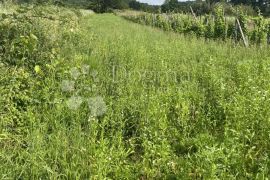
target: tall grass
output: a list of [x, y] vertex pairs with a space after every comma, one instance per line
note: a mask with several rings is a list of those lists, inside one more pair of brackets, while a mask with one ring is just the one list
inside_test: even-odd
[[[263, 179], [269, 176], [269, 109], [269, 77], [270, 53], [267, 48], [251, 48], [235, 47], [223, 42], [205, 41], [155, 29], [132, 23], [109, 14], [79, 17], [77, 28], [68, 26], [62, 32], [56, 33], [58, 36], [56, 54], [48, 65], [17, 69], [6, 64], [1, 67], [0, 91], [7, 99], [0, 99], [0, 107], [6, 111], [0, 111], [1, 124], [0, 128], [0, 174], [3, 179], [15, 178], [34, 179], [38, 178], [85, 179], [192, 179], [200, 178], [207, 179], [237, 179], [252, 178]], [[63, 89], [63, 82], [69, 82], [71, 88]], [[18, 92], [20, 101], [15, 103], [13, 98]], [[84, 99], [95, 98], [94, 105]], [[12, 113], [18, 113], [17, 119], [13, 119]], [[99, 114], [93, 114], [94, 110], [103, 112]], [[4, 116], [7, 110], [11, 118]], [[9, 110], [13, 107], [17, 112]], [[27, 99], [22, 98], [27, 93]], [[98, 106], [97, 110], [91, 106]], [[22, 121], [21, 125], [15, 124]]]

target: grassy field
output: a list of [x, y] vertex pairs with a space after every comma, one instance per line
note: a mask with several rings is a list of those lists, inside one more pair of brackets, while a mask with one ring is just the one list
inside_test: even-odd
[[[66, 28], [59, 35], [59, 43], [52, 61], [46, 65], [35, 66], [27, 68], [1, 64], [0, 93], [4, 94], [0, 101], [0, 116], [1, 120], [0, 133], [0, 179], [47, 179], [201, 179], [265, 179], [269, 177], [270, 133], [270, 82], [270, 52], [268, 48], [254, 48], [234, 47], [223, 42], [206, 41], [187, 36], [183, 36], [132, 23], [111, 14], [87, 15], [80, 17], [76, 26]], [[19, 102], [13, 100], [20, 95]]]

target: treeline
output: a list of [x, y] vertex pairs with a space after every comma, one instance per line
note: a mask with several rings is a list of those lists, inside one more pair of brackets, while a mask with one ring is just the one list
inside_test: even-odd
[[[16, 1], [23, 2], [50, 3], [53, 3], [59, 5], [74, 5], [83, 7], [91, 9], [99, 13], [110, 12], [116, 9], [130, 9], [147, 12], [154, 13], [167, 13], [171, 12], [178, 13], [190, 13], [191, 9], [198, 15], [208, 14], [213, 12], [217, 5], [223, 7], [225, 13], [229, 15], [233, 13], [234, 9], [240, 9], [244, 12], [249, 15], [255, 15], [259, 11], [265, 16], [270, 16], [270, 0], [232, 0], [228, 1], [220, 0], [201, 0], [189, 1], [167, 0], [161, 5], [150, 5], [146, 3], [142, 3], [137, 0], [18, 0]], [[0, 2], [3, 1], [5, 0], [0, 0]]]
[[153, 13], [158, 12], [166, 13], [170, 12], [179, 13], [190, 13], [191, 9], [198, 15], [213, 13], [217, 5], [222, 6], [225, 11], [226, 14], [233, 14], [234, 9], [240, 9], [247, 14], [251, 15], [255, 15], [259, 11], [264, 15], [270, 15], [270, 0], [233, 0], [229, 1], [219, 0], [208, 0], [202, 1], [204, 0], [189, 1], [167, 0], [165, 0], [164, 4], [160, 6], [153, 6], [135, 1], [130, 2], [130, 8], [137, 10]]
[[146, 3], [142, 3], [135, 0], [133, 0], [129, 2], [129, 7], [134, 10], [142, 11], [146, 12], [157, 13], [161, 12], [161, 6], [157, 5], [150, 5]]
[[129, 4], [130, 0], [89, 0], [89, 4], [88, 7], [96, 12], [101, 13], [106, 12], [110, 12], [114, 10], [115, 9], [127, 9], [129, 8]]
[[213, 12], [217, 5], [222, 6], [226, 14], [233, 14], [235, 8], [239, 9], [249, 15], [255, 15], [259, 10], [264, 16], [270, 15], [270, 0], [232, 0], [229, 2], [222, 0], [205, 0], [187, 1], [169, 0], [165, 0], [164, 4], [160, 6], [158, 5], [150, 5], [146, 3], [142, 3], [137, 0], [86, 0], [88, 3], [88, 7], [92, 9], [97, 12], [106, 12], [110, 11], [114, 9], [125, 9], [129, 8], [135, 10], [153, 13], [166, 13], [170, 12], [179, 13], [190, 13], [191, 9], [198, 15], [208, 14]]
[[190, 8], [191, 6], [195, 13], [199, 15], [204, 14], [208, 14], [213, 12], [217, 5], [222, 6], [225, 11], [225, 13], [229, 14], [233, 14], [233, 9], [237, 8], [240, 9], [246, 13], [251, 15], [256, 14], [259, 10], [265, 15], [269, 15], [270, 13], [270, 1], [268, 0], [233, 0], [229, 1], [219, 0], [205, 0], [207, 1], [198, 0], [194, 1], [178, 2], [178, 0], [166, 0], [164, 4], [161, 7], [162, 12], [191, 12]]

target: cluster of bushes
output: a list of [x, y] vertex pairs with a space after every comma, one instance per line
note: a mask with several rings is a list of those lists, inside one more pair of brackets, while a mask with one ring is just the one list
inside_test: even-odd
[[196, 17], [185, 14], [158, 14], [144, 13], [128, 15], [125, 14], [125, 18], [134, 22], [160, 28], [166, 31], [173, 31], [179, 33], [189, 34], [193, 34], [199, 37], [203, 37], [209, 39], [219, 39], [226, 40], [231, 39], [239, 42], [242, 38], [241, 32], [239, 27], [235, 20], [238, 19], [241, 27], [241, 29], [247, 39], [254, 43], [260, 44], [269, 42], [269, 31], [270, 23], [260, 13], [257, 17], [249, 18], [243, 11], [238, 11], [238, 14], [236, 18], [232, 17], [226, 17], [224, 10], [222, 7], [219, 6], [215, 8], [214, 14]]
[[214, 2], [211, 4], [205, 1], [195, 1], [179, 2], [176, 0], [171, 0], [161, 6], [161, 8], [163, 13], [172, 12], [184, 13], [188, 13], [191, 11], [190, 6], [197, 15], [202, 15], [212, 13], [214, 13], [216, 8], [218, 7], [222, 7], [227, 15], [234, 15], [235, 13], [234, 9], [242, 9], [240, 10], [246, 13], [246, 14], [251, 16], [256, 15], [256, 11], [252, 6], [243, 4], [238, 4], [234, 5], [230, 3], [222, 2]]
[[249, 3], [249, 1], [244, 1], [232, 0], [230, 3], [228, 2], [218, 0], [196, 1], [185, 1], [171, 0], [167, 0], [161, 5], [150, 5], [146, 3], [142, 3], [135, 0], [134, 0], [130, 2], [129, 6], [131, 9], [136, 10], [154, 13], [160, 12], [165, 13], [173, 12], [176, 13], [186, 13], [190, 12], [190, 7], [192, 8], [194, 12], [198, 15], [202, 15], [212, 13], [216, 10], [216, 6], [222, 6], [226, 14], [230, 15], [234, 15], [234, 10], [235, 8], [240, 9], [247, 14], [251, 16], [256, 15], [256, 11], [259, 9], [261, 10], [263, 15], [265, 16], [269, 16], [270, 14], [270, 6], [269, 2], [262, 2], [265, 0], [260, 0], [260, 2]]
[[[61, 42], [65, 37], [70, 29], [75, 28], [77, 23], [79, 12], [66, 11], [63, 9], [39, 6], [17, 6], [14, 10], [9, 12], [0, 14], [0, 74], [2, 78], [0, 80], [0, 92], [2, 95], [0, 99], [0, 110], [1, 122], [0, 131], [9, 133], [21, 135], [29, 131], [28, 129], [32, 124], [30, 116], [33, 116], [31, 108], [35, 107], [39, 107], [39, 102], [47, 103], [50, 99], [44, 96], [43, 92], [47, 87], [45, 84], [45, 79], [50, 76], [57, 63], [59, 56], [59, 48], [64, 44]], [[48, 77], [44, 76], [46, 74]]]

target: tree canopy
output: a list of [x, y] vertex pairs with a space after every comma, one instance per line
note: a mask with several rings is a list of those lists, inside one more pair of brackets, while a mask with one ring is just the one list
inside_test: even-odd
[[[244, 9], [244, 11], [250, 12], [254, 11], [252, 12], [258, 11], [258, 9], [265, 15], [270, 15], [270, 0], [205, 0], [187, 1], [169, 0], [165, 0], [164, 4], [161, 7], [162, 12], [190, 12], [190, 8], [191, 6], [196, 13], [197, 14], [201, 14], [210, 13], [217, 3], [222, 5], [226, 7], [227, 9], [230, 7], [234, 6], [238, 6]], [[139, 6], [140, 5], [137, 5], [137, 11]], [[138, 3], [140, 2], [135, 1]]]

